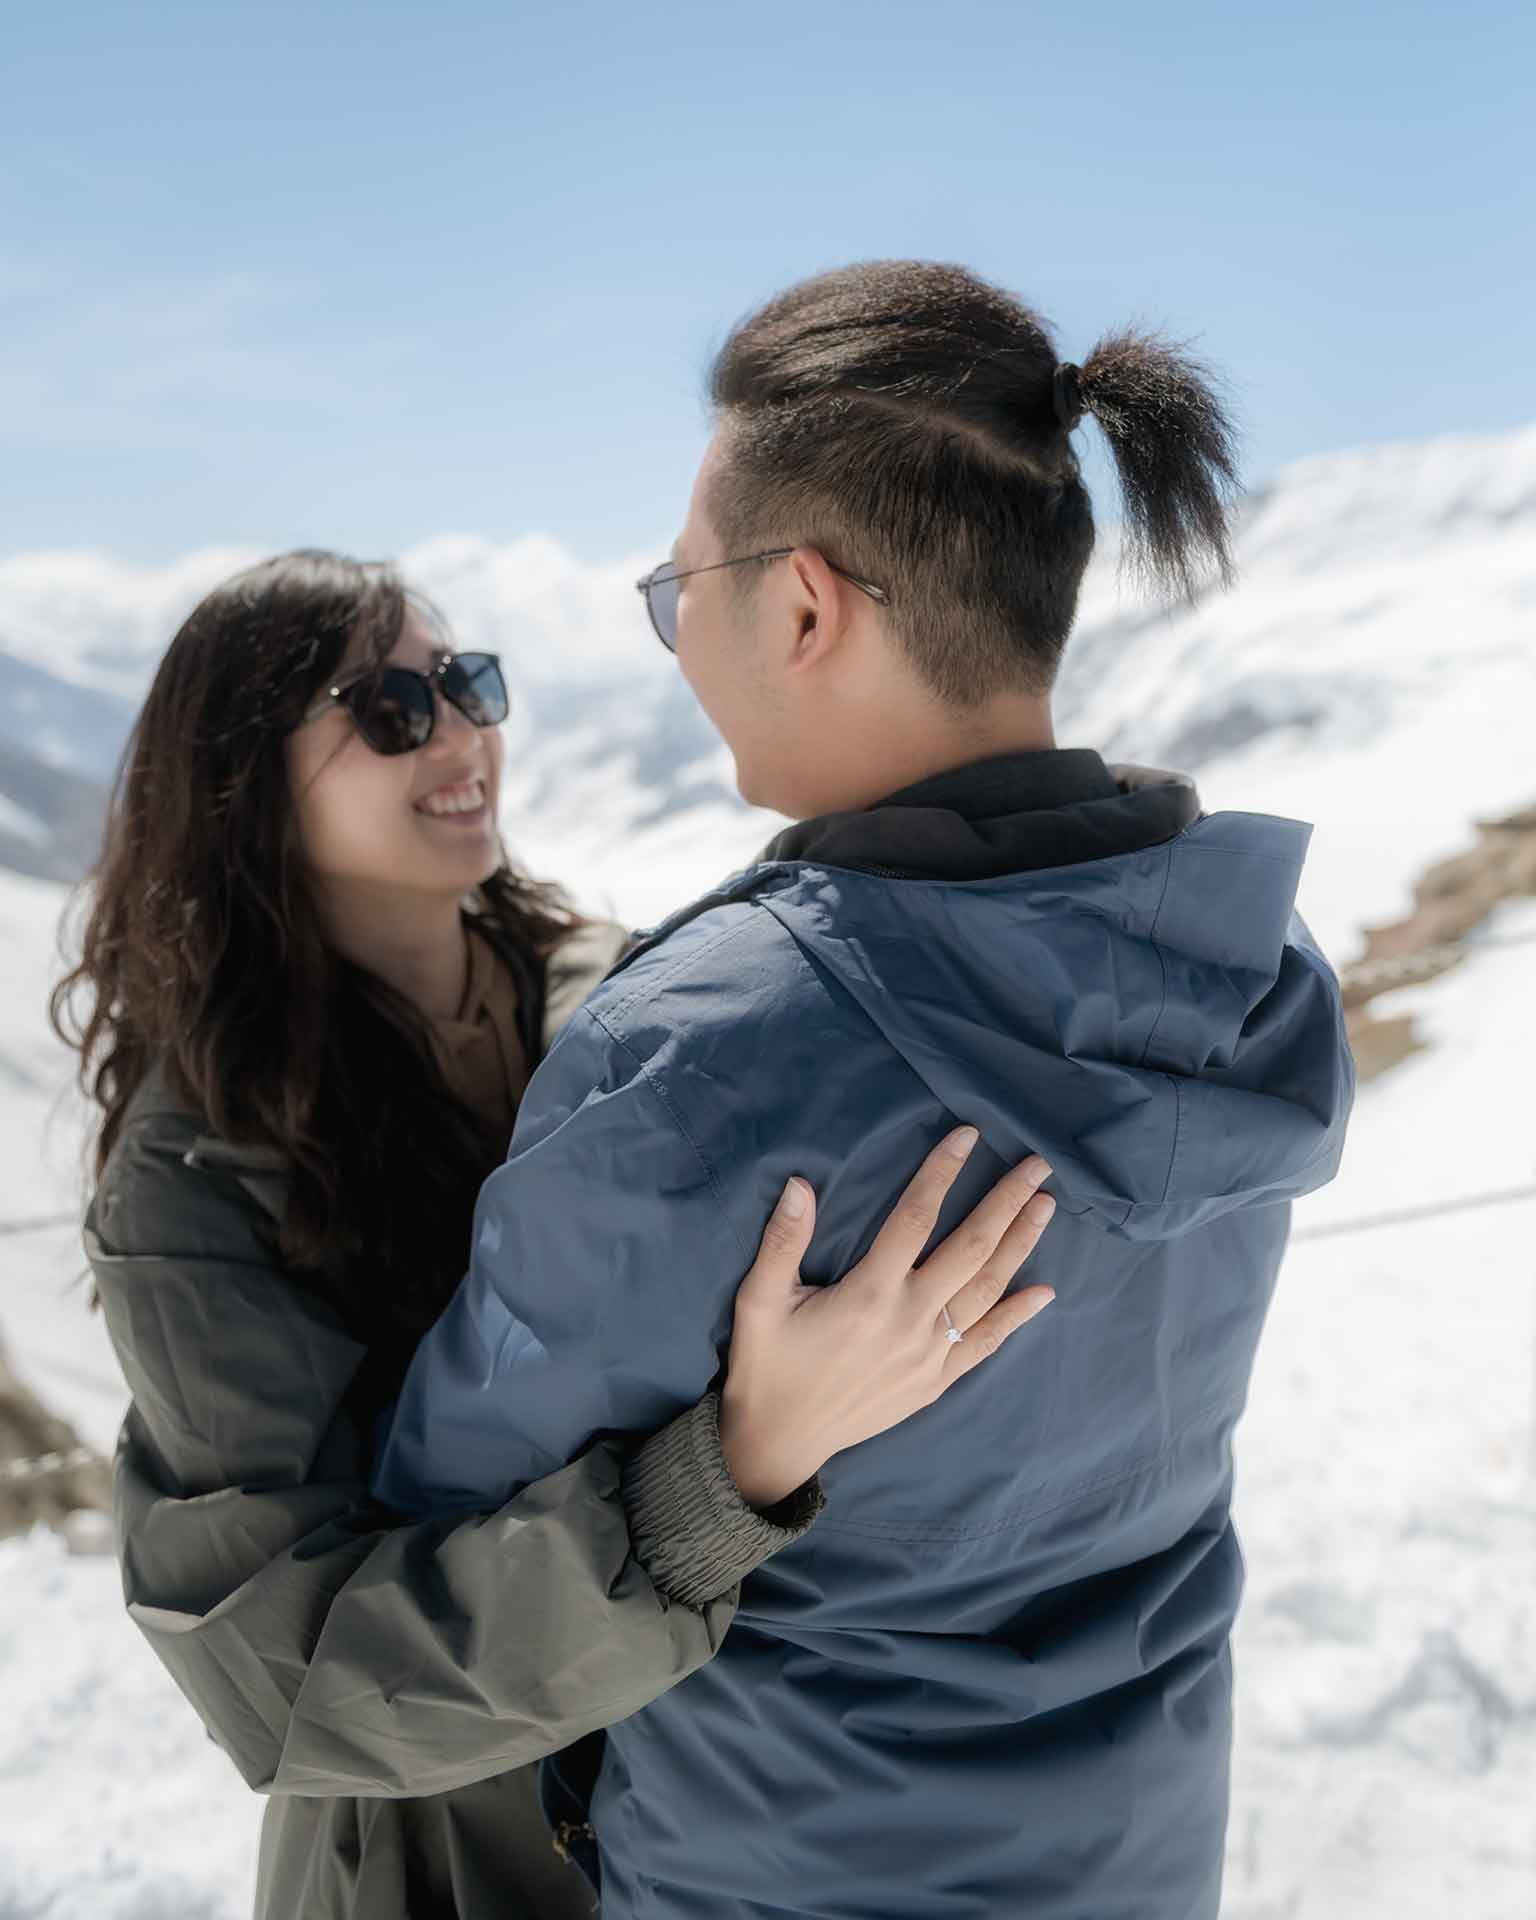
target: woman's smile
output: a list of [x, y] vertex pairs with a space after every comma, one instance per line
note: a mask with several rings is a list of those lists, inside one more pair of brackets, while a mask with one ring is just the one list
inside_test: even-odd
[[431, 818], [452, 820], [457, 823], [476, 824], [485, 818], [487, 811], [486, 787], [483, 778], [477, 776], [442, 785], [413, 803], [414, 810]]

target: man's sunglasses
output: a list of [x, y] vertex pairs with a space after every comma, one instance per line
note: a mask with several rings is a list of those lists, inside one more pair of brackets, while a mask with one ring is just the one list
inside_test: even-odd
[[439, 657], [427, 673], [393, 665], [373, 670], [348, 683], [332, 686], [303, 714], [302, 725], [338, 704], [346, 709], [367, 745], [380, 755], [395, 755], [419, 749], [431, 739], [437, 717], [434, 682], [444, 697], [477, 728], [493, 727], [506, 720], [510, 702], [498, 655], [486, 653], [448, 653]]
[[[754, 563], [768, 563], [793, 553], [795, 548], [782, 548], [715, 563], [710, 566], [679, 571], [671, 562], [662, 563], [636, 582], [636, 589], [643, 595], [651, 624], [658, 637], [669, 652], [676, 652], [678, 607], [681, 581], [695, 574]], [[881, 604], [888, 604], [888, 596], [883, 589], [827, 559], [826, 564], [837, 574]]]

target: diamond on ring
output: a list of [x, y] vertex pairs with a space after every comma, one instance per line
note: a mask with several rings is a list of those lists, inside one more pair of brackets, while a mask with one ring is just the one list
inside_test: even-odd
[[942, 1310], [943, 1317], [946, 1324], [945, 1340], [951, 1344], [962, 1341], [964, 1337], [962, 1333], [954, 1324], [949, 1310], [946, 1305]]

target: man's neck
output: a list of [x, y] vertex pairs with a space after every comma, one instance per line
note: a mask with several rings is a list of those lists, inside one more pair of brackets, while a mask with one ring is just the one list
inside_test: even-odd
[[1049, 702], [1039, 698], [993, 702], [980, 711], [935, 726], [931, 710], [905, 726], [897, 715], [862, 741], [849, 741], [849, 749], [802, 817], [870, 808], [890, 795], [935, 777], [988, 760], [1015, 754], [1056, 750]]

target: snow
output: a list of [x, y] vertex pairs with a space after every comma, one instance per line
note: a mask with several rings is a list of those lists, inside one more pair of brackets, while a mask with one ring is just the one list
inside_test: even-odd
[[1299, 462], [1249, 505], [1236, 544], [1239, 588], [1151, 617], [1116, 592], [1112, 556], [1088, 581], [1080, 627], [1069, 647], [1057, 705], [1060, 744], [1095, 744], [1112, 757], [1196, 770], [1205, 806], [1280, 813], [1317, 823], [1299, 902], [1321, 943], [1343, 963], [1355, 956], [1361, 926], [1399, 918], [1410, 906], [1410, 879], [1427, 864], [1471, 839], [1471, 820], [1536, 798], [1529, 730], [1536, 699], [1536, 426], [1506, 436], [1452, 438]]
[[[1236, 1447], [1236, 1518], [1250, 1580], [1235, 1636], [1237, 1731], [1225, 1920], [1475, 1913], [1479, 1920], [1529, 1920], [1536, 1881], [1536, 1619], [1531, 1604], [1536, 1572], [1536, 1200], [1294, 1245], [1287, 1257]], [[1377, 1002], [1417, 1010], [1432, 1046], [1360, 1092], [1344, 1166], [1333, 1188], [1296, 1208], [1300, 1228], [1536, 1182], [1536, 1154], [1526, 1093], [1536, 1072], [1536, 1027], [1528, 1013], [1534, 946], [1491, 949], [1433, 983]], [[1536, 906], [1503, 925], [1536, 937]]]
[[8, 1705], [0, 1752], [5, 1821], [0, 1837], [0, 1915], [6, 1920], [244, 1920], [251, 1908], [258, 1804], [207, 1736], [123, 1611], [117, 1569], [109, 1557], [72, 1558], [58, 1538], [41, 1529], [0, 1547], [0, 1660]]
[[[1237, 1726], [1225, 1920], [1530, 1920], [1536, 1872], [1536, 1201], [1517, 1201], [1411, 1223], [1305, 1238], [1365, 1217], [1534, 1183], [1536, 901], [1512, 903], [1458, 968], [1375, 1003], [1417, 1015], [1429, 1046], [1360, 1091], [1342, 1172], [1332, 1187], [1302, 1203], [1236, 1444], [1236, 1516], [1250, 1577], [1235, 1639]], [[1094, 576], [1058, 737], [1159, 766], [1206, 728], [1199, 778], [1206, 807], [1278, 812], [1317, 823], [1299, 904], [1336, 963], [1354, 956], [1362, 926], [1400, 916], [1422, 867], [1471, 843], [1474, 820], [1536, 800], [1529, 732], [1536, 705], [1536, 432], [1303, 462], [1253, 507], [1240, 549], [1245, 583], [1231, 597], [1151, 619], [1126, 613], [1104, 569]], [[0, 1545], [0, 1692], [10, 1705], [1, 1736], [0, 1920], [237, 1920], [249, 1910], [260, 1805], [213, 1746], [123, 1614], [116, 1568], [41, 1532]], [[657, 674], [625, 686], [537, 689], [508, 783], [508, 813], [529, 864], [575, 881], [584, 900], [641, 925], [746, 860], [775, 822], [731, 804], [729, 761]], [[8, 991], [0, 1011], [0, 1221], [70, 1210], [79, 1201], [79, 1117], [40, 1017], [61, 890], [0, 873], [0, 936]], [[110, 1446], [125, 1394], [98, 1320], [82, 1310], [77, 1235], [65, 1228], [0, 1241], [0, 1325], [22, 1367], [96, 1446]], [[462, 542], [439, 552], [442, 578], [482, 581], [489, 548]], [[577, 591], [550, 555], [548, 592]], [[1243, 714], [1284, 722], [1243, 739]]]
[[[1529, 1603], [1536, 1564], [1536, 1253], [1536, 1203], [1294, 1245], [1275, 1300], [1236, 1448], [1236, 1516], [1250, 1579], [1235, 1638], [1237, 1733], [1225, 1920], [1441, 1920], [1450, 1911], [1481, 1920], [1529, 1920], [1536, 1862], [1529, 1784], [1536, 1775], [1536, 1626]], [[169, 1914], [236, 1920], [248, 1911], [259, 1805], [209, 1742], [123, 1614], [113, 1562], [73, 1558], [43, 1531], [0, 1548], [0, 1692], [11, 1704], [0, 1746], [9, 1823], [0, 1844], [0, 1916], [145, 1920]], [[1361, 1092], [1343, 1172], [1333, 1188], [1296, 1208], [1304, 1227], [1531, 1181], [1536, 1164], [1524, 1090], [1536, 1079], [1536, 1029], [1527, 1016], [1532, 948], [1499, 947], [1389, 1001], [1418, 1009], [1434, 1045]], [[56, 1295], [66, 1267], [62, 1236], [30, 1290], [7, 1271], [2, 1318], [39, 1379], [102, 1442], [113, 1387], [110, 1351], [82, 1345], [83, 1315]], [[1536, 905], [1500, 929], [1536, 936]]]

